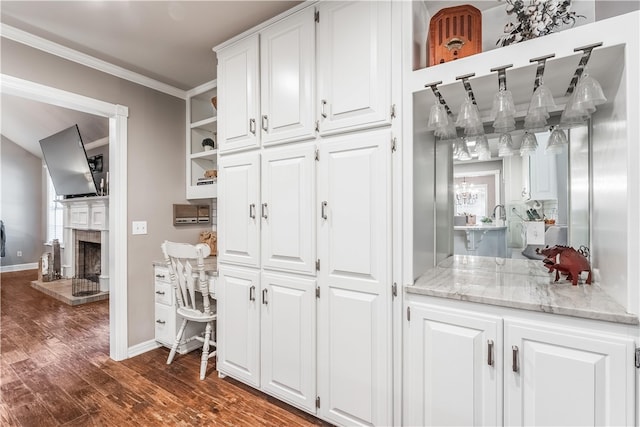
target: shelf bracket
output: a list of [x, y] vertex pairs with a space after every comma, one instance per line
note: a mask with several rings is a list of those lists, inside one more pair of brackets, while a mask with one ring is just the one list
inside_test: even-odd
[[436, 81], [438, 82], [434, 82], [426, 84], [425, 84], [424, 88], [430, 88], [440, 104], [441, 104], [445, 107], [445, 111], [446, 111], [448, 115], [452, 115], [452, 112], [437, 87], [437, 85], [442, 84], [442, 81]]
[[464, 75], [456, 77], [456, 80], [461, 80], [463, 84], [465, 90], [469, 98], [470, 98], [474, 105], [477, 105], [477, 103], [470, 84], [469, 79], [470, 78], [476, 75], [474, 73]]
[[530, 63], [536, 62], [538, 63], [536, 71], [536, 74], [534, 82], [534, 88], [533, 92], [535, 92], [542, 83], [543, 76], [546, 63], [546, 60], [555, 57], [555, 53], [539, 57], [530, 59]]
[[577, 84], [579, 79], [585, 68], [590, 58], [593, 49], [597, 47], [602, 46], [602, 42], [592, 44], [580, 47], [574, 49], [574, 52], [582, 51], [583, 53], [581, 58], [576, 69], [565, 95], [570, 96], [573, 92]]
[[506, 77], [506, 69], [513, 67], [513, 64], [507, 64], [509, 65], [498, 66], [500, 67], [495, 67], [490, 69], [491, 72], [498, 72], [498, 80], [499, 90], [507, 90]]

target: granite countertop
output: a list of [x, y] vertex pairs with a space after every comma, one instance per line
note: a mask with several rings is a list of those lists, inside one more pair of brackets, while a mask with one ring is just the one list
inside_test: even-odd
[[558, 282], [554, 282], [555, 273], [549, 274], [541, 261], [458, 255], [448, 258], [435, 267], [428, 270], [411, 285], [405, 287], [407, 293], [426, 295], [446, 298], [563, 315], [635, 325], [639, 323], [637, 316], [626, 312], [625, 308], [612, 299], [598, 284], [588, 285], [580, 283], [576, 286], [561, 278]]
[[[217, 277], [218, 275], [217, 256], [210, 256], [204, 259], [204, 265], [205, 271], [207, 275]], [[157, 260], [152, 262], [154, 266], [164, 266], [166, 265], [164, 261], [159, 261]]]

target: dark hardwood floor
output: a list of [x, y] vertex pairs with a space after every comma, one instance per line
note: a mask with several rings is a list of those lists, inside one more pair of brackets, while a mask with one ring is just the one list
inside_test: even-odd
[[109, 358], [108, 300], [71, 307], [30, 287], [30, 281], [36, 279], [37, 273], [33, 271], [5, 273], [0, 275], [0, 386], [0, 425], [7, 426], [171, 426], [214, 425], [237, 426], [303, 426], [327, 424], [307, 414], [229, 378], [219, 379], [212, 359], [205, 381], [199, 381], [199, 350], [179, 357], [170, 365], [165, 364], [169, 350], [161, 348], [121, 362], [115, 362]]

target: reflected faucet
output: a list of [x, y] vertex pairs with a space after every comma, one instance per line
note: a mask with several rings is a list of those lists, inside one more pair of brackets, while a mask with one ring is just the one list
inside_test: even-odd
[[497, 208], [502, 208], [502, 213], [499, 219], [504, 220], [506, 220], [506, 210], [504, 205], [500, 204], [499, 204], [494, 207], [494, 208], [492, 216], [493, 219], [497, 219], [496, 216], [496, 211], [499, 209]]

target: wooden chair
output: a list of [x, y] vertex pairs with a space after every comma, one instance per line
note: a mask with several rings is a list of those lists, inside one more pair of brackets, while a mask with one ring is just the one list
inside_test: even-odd
[[170, 274], [170, 278], [174, 288], [177, 301], [177, 312], [183, 320], [167, 360], [167, 365], [172, 363], [188, 322], [197, 322], [206, 324], [204, 336], [198, 335], [186, 338], [185, 343], [195, 339], [203, 343], [201, 360], [200, 379], [204, 380], [208, 359], [216, 355], [216, 351], [210, 352], [210, 346], [217, 347], [213, 325], [217, 318], [215, 307], [210, 301], [208, 283], [204, 269], [204, 258], [210, 254], [210, 247], [204, 243], [195, 245], [165, 241], [161, 246]]

